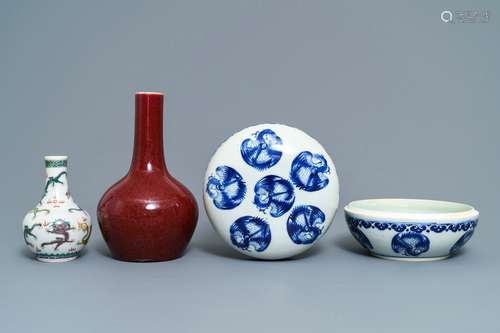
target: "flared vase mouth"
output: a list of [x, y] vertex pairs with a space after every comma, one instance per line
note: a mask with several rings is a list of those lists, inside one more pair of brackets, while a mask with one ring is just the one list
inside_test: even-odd
[[353, 201], [344, 207], [345, 213], [369, 220], [407, 222], [417, 223], [419, 222], [426, 223], [430, 222], [439, 223], [444, 223], [452, 221], [469, 220], [478, 219], [479, 212], [469, 205], [455, 202], [421, 199], [383, 198], [385, 199], [370, 199]]
[[64, 155], [47, 155], [49, 156], [44, 156], [45, 161], [63, 161], [68, 160], [68, 156]]
[[164, 93], [160, 92], [144, 91], [139, 91], [134, 93], [136, 94], [134, 95], [157, 95], [164, 96]]

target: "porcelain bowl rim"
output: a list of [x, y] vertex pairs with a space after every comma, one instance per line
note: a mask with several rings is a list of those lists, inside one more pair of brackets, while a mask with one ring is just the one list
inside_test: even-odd
[[[418, 224], [435, 223], [437, 224], [453, 222], [461, 222], [471, 220], [477, 220], [479, 216], [479, 212], [471, 205], [455, 202], [448, 201], [421, 199], [389, 198], [380, 198], [376, 199], [365, 199], [352, 201], [344, 207], [345, 213], [365, 220], [374, 221], [394, 222]], [[368, 203], [377, 201], [394, 202], [396, 203], [442, 205], [458, 205], [464, 207], [463, 210], [455, 212], [430, 212], [400, 211], [394, 211], [390, 209], [381, 210], [377, 210], [366, 208], [355, 207], [356, 204]]]

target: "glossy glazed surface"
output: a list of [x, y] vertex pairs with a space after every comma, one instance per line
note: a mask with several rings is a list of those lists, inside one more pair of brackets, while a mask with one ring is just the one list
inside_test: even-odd
[[34, 253], [37, 260], [47, 262], [63, 262], [72, 260], [78, 257], [89, 240], [92, 229], [91, 220], [89, 214], [77, 205], [70, 193], [68, 183], [67, 156], [45, 156], [45, 164], [47, 175], [42, 198], [33, 209], [28, 212], [23, 221], [24, 240], [29, 249]]
[[127, 175], [105, 192], [98, 205], [97, 214], [101, 231], [114, 258], [127, 261], [162, 261], [174, 259], [181, 256], [190, 240], [196, 226], [198, 211], [195, 199], [188, 189], [170, 175], [165, 165], [163, 149], [163, 95], [158, 93], [136, 93], [135, 133], [134, 152], [131, 166]]
[[222, 143], [211, 159], [206, 171], [204, 187], [204, 204], [209, 218], [215, 230], [234, 249], [246, 255], [261, 259], [281, 259], [291, 257], [310, 249], [328, 230], [337, 209], [339, 196], [339, 186], [335, 166], [332, 159], [320, 143], [299, 129], [279, 124], [262, 124], [243, 129]]
[[370, 199], [352, 202], [345, 207], [346, 221], [350, 231], [359, 244], [376, 256], [388, 259], [412, 261], [438, 260], [453, 255], [469, 241], [477, 226], [479, 214], [472, 206], [458, 203], [430, 200], [408, 199]]

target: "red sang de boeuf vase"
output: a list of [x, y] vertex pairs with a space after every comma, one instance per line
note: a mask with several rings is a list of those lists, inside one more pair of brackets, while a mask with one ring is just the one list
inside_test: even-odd
[[132, 162], [128, 173], [120, 180], [106, 191], [98, 204], [97, 213], [100, 229], [113, 257], [120, 260], [141, 262], [150, 261], [165, 261], [180, 257], [187, 246], [195, 229], [198, 215], [198, 209], [195, 199], [188, 189], [170, 175], [165, 164], [163, 145], [163, 93], [145, 93], [141, 92], [135, 94], [135, 136]]

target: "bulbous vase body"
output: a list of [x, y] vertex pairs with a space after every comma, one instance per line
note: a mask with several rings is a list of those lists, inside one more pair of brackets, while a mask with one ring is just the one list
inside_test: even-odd
[[163, 149], [163, 93], [136, 93], [135, 139], [132, 163], [128, 174], [106, 191], [98, 204], [97, 215], [102, 234], [114, 258], [126, 261], [164, 261], [174, 259], [182, 255], [191, 238], [196, 226], [198, 211], [195, 199], [188, 189], [170, 175], [165, 165]]
[[26, 215], [23, 221], [24, 240], [29, 249], [35, 253], [36, 259], [46, 262], [60, 262], [69, 261], [77, 258], [88, 241], [91, 234], [91, 217], [75, 203], [69, 192], [67, 170], [67, 156], [45, 156], [45, 163], [47, 174], [43, 197], [34, 209], [30, 210]]

